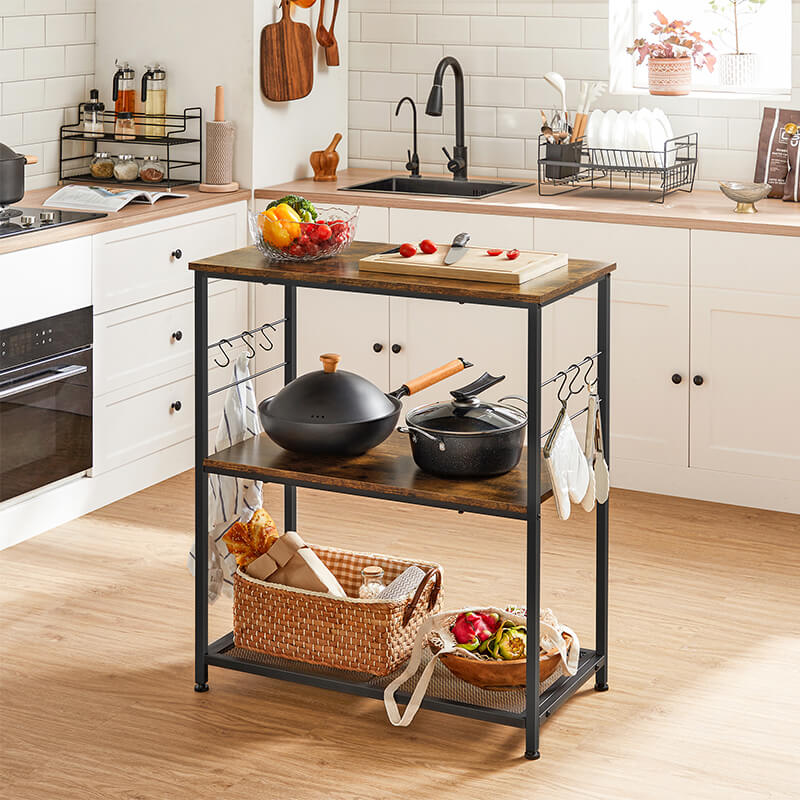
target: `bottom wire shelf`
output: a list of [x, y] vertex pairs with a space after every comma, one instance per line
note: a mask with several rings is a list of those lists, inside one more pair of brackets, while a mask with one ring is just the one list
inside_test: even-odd
[[[206, 661], [208, 665], [252, 673], [283, 680], [382, 700], [384, 689], [401, 671], [382, 677], [305, 664], [234, 647], [232, 632], [210, 645]], [[516, 727], [525, 727], [525, 689], [502, 691], [481, 690], [454, 677], [442, 664], [437, 664], [421, 707], [438, 711]], [[544, 721], [585, 683], [606, 661], [594, 651], [581, 649], [577, 674], [560, 678], [542, 693], [540, 700], [540, 721]], [[410, 678], [397, 695], [398, 702], [405, 704], [416, 685], [417, 679], [431, 655], [427, 650], [416, 676]]]

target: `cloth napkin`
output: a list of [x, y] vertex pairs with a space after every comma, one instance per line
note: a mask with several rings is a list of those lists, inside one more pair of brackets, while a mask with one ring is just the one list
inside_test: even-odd
[[[236, 560], [222, 540], [223, 535], [238, 521], [248, 522], [256, 510], [262, 506], [262, 482], [228, 476], [209, 475], [208, 517], [209, 527], [208, 556], [208, 600], [213, 604], [222, 592], [231, 598], [233, 594], [233, 577], [237, 568]], [[251, 380], [245, 380], [228, 390], [215, 441], [215, 451], [219, 451], [259, 434], [262, 430], [258, 416], [255, 392]], [[232, 382], [250, 377], [247, 354], [241, 354], [234, 363]], [[194, 576], [196, 560], [194, 544], [187, 558], [187, 568]]]
[[568, 414], [564, 412], [555, 435], [549, 453], [545, 451], [545, 463], [549, 472], [556, 506], [560, 519], [565, 520], [569, 518], [571, 509], [570, 501], [580, 504], [586, 495], [590, 480], [587, 460], [579, 443]]

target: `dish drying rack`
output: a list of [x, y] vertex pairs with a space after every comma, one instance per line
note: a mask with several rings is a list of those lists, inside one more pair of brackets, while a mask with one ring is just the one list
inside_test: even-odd
[[666, 196], [675, 191], [691, 192], [694, 184], [698, 159], [698, 132], [671, 138], [665, 142], [663, 150], [641, 150], [628, 148], [589, 147], [583, 138], [573, 142], [551, 143], [541, 134], [539, 138], [538, 163], [538, 191], [541, 196], [557, 195], [587, 187], [616, 190], [643, 191], [657, 194], [650, 202], [664, 203]]
[[[104, 128], [104, 133], [90, 133], [83, 130], [84, 103], [80, 103], [77, 110], [77, 122], [60, 126], [59, 147], [59, 183], [67, 182], [96, 184], [141, 185], [145, 190], [198, 184], [202, 178], [203, 151], [202, 140], [202, 109], [198, 107], [186, 107], [181, 114], [148, 115], [144, 113], [133, 113], [133, 121], [137, 132], [145, 125], [162, 129], [161, 135], [155, 136], [127, 132], [120, 137], [115, 132], [117, 113], [112, 110], [100, 112]], [[132, 181], [118, 181], [115, 177], [105, 178], [93, 176], [89, 170], [91, 160], [97, 152], [106, 150], [106, 144], [114, 146], [112, 156], [127, 152], [139, 153], [142, 145], [158, 149], [159, 155], [165, 147], [165, 157], [160, 159], [166, 167], [164, 179], [158, 182], [147, 182], [138, 178]], [[184, 146], [191, 149], [180, 150], [181, 155], [176, 158], [174, 148]], [[147, 155], [146, 149], [140, 155]]]

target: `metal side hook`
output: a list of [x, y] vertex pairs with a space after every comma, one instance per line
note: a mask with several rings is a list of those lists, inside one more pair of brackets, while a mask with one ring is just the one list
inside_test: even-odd
[[231, 362], [228, 354], [223, 348], [224, 344], [233, 349], [234, 345], [228, 340], [223, 338], [217, 344], [221, 355], [226, 359], [224, 363], [220, 363], [215, 357], [214, 362], [218, 367], [224, 368], [228, 366]]
[[274, 344], [266, 332], [266, 328], [270, 328], [273, 332], [277, 332], [274, 326], [270, 323], [265, 323], [260, 329], [261, 333], [268, 343], [270, 347], [265, 347], [263, 343], [259, 341], [259, 347], [263, 350], [269, 352], [274, 348]]
[[252, 337], [255, 338], [253, 333], [249, 331], [243, 331], [241, 335], [242, 340], [248, 349], [249, 351], [247, 356], [249, 360], [256, 356], [256, 352], [254, 347], [252, 343], [248, 337]]

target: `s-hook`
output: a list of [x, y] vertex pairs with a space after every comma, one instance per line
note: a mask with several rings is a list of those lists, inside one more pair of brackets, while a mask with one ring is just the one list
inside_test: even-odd
[[273, 332], [277, 332], [274, 326], [270, 323], [266, 323], [260, 328], [260, 332], [269, 344], [269, 347], [265, 347], [263, 343], [259, 341], [259, 347], [263, 350], [269, 352], [274, 348], [274, 344], [266, 332], [266, 328], [272, 328]]
[[233, 348], [234, 346], [229, 340], [224, 338], [219, 340], [217, 343], [221, 355], [226, 359], [225, 363], [220, 363], [215, 357], [214, 362], [218, 367], [224, 368], [228, 366], [231, 362], [229, 356], [223, 348], [223, 344], [229, 345], [227, 347]]
[[247, 356], [248, 359], [252, 359], [256, 356], [256, 352], [251, 341], [246, 337], [253, 337], [254, 339], [254, 334], [251, 332], [246, 330], [241, 333], [242, 340], [250, 352]]

